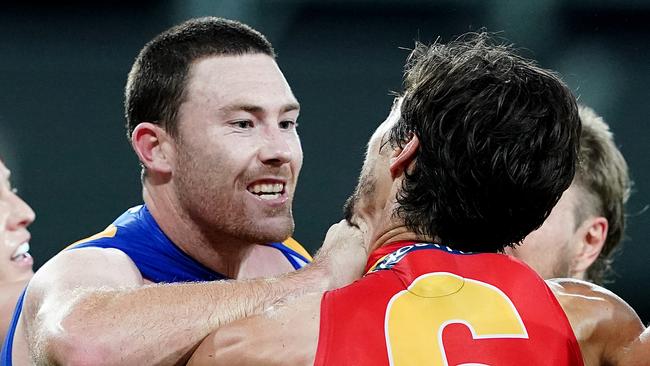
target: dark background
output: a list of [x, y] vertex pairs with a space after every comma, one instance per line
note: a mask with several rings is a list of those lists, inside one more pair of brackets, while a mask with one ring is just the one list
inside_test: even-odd
[[484, 27], [515, 43], [525, 55], [537, 59], [542, 66], [559, 71], [584, 104], [591, 106], [608, 121], [630, 166], [635, 185], [628, 207], [629, 223], [623, 254], [616, 260], [617, 281], [609, 287], [635, 307], [645, 322], [650, 321], [649, 249], [645, 247], [648, 236], [649, 212], [644, 212], [650, 200], [647, 156], [650, 70], [650, 2], [637, 0], [514, 1], [364, 1], [360, 0], [318, 1], [278, 0], [180, 1], [140, 1], [135, 4], [116, 1], [68, 2], [54, 5], [37, 2], [5, 3], [0, 12], [0, 152], [13, 172], [13, 182], [39, 215], [32, 229], [32, 250], [37, 267], [69, 243], [101, 230], [126, 209], [141, 202], [139, 167], [125, 137], [122, 107], [124, 84], [133, 59], [144, 44], [161, 31], [190, 17], [213, 15], [242, 20], [266, 34], [277, 50], [279, 63], [302, 106], [300, 127], [305, 159], [295, 204], [296, 238], [313, 252], [319, 245], [329, 225], [341, 219], [341, 206], [355, 185], [368, 137], [388, 112], [392, 98], [388, 92], [400, 89], [402, 66], [413, 41], [449, 40], [454, 36]]

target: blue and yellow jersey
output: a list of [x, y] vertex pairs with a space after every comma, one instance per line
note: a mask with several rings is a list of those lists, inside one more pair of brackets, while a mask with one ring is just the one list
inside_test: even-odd
[[[145, 205], [141, 205], [129, 209], [103, 231], [88, 238], [72, 244], [65, 250], [73, 250], [91, 247], [118, 249], [126, 254], [136, 265], [144, 278], [157, 283], [167, 283], [209, 281], [229, 279], [225, 275], [211, 270], [183, 252], [164, 234]], [[294, 269], [301, 269], [313, 259], [295, 239], [290, 238], [282, 242], [271, 243], [265, 244], [281, 252]], [[12, 366], [11, 356], [13, 339], [18, 319], [21, 312], [24, 295], [24, 291], [18, 300], [12, 321], [8, 330], [0, 359], [0, 366]]]
[[[123, 251], [137, 266], [144, 278], [157, 283], [162, 282], [171, 283], [175, 282], [208, 281], [227, 279], [224, 275], [213, 271], [198, 262], [178, 248], [162, 231], [145, 205], [130, 208], [103, 231], [86, 239], [73, 243], [68, 250], [91, 247], [112, 248]], [[290, 238], [282, 242], [265, 244], [280, 251], [295, 269], [303, 268], [312, 259], [301, 245], [294, 240]]]

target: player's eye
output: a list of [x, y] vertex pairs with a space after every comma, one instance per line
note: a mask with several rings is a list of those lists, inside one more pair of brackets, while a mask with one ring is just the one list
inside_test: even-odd
[[254, 127], [253, 122], [249, 120], [238, 120], [240, 121], [236, 121], [232, 122], [232, 125], [239, 128], [244, 129], [250, 128]]
[[297, 123], [297, 122], [290, 120], [280, 121], [279, 125], [281, 129], [289, 129], [296, 128], [298, 124]]

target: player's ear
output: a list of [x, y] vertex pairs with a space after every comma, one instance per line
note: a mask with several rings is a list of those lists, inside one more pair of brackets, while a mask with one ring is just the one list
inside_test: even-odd
[[578, 234], [580, 238], [580, 247], [573, 264], [573, 270], [577, 273], [585, 273], [590, 266], [596, 261], [606, 241], [608, 229], [608, 222], [606, 218], [598, 216], [599, 217], [590, 217], [582, 223], [578, 229]]
[[170, 135], [162, 128], [156, 124], [148, 122], [142, 122], [136, 126], [131, 136], [131, 140], [132, 146], [144, 168], [148, 171], [162, 173], [171, 173], [172, 169], [171, 159], [173, 154], [173, 146]]
[[390, 160], [390, 164], [389, 168], [393, 179], [400, 175], [409, 168], [414, 161], [418, 151], [420, 144], [419, 138], [413, 133], [410, 139], [402, 148], [395, 150], [391, 156]]

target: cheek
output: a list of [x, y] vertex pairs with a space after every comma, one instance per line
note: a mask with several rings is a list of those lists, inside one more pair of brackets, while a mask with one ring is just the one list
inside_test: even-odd
[[531, 233], [524, 241], [525, 242], [529, 241], [532, 245], [530, 246], [535, 246], [540, 250], [549, 250], [548, 245], [553, 245], [557, 243], [561, 243], [566, 242], [573, 233], [573, 225], [574, 221], [569, 211], [559, 205], [554, 208], [541, 227]]
[[250, 141], [227, 138], [222, 137], [218, 142], [209, 142], [195, 148], [192, 154], [187, 157], [193, 160], [200, 156], [204, 163], [205, 167], [212, 171], [216, 168], [232, 171], [244, 164], [244, 162], [249, 160], [255, 148], [254, 144]]
[[[11, 255], [10, 251], [10, 247], [6, 241], [3, 237], [4, 232], [4, 228], [2, 233], [0, 233], [0, 261], [4, 261]], [[0, 268], [2, 268], [6, 266], [5, 264], [0, 264]]]
[[298, 179], [297, 178], [302, 167], [303, 161], [303, 152], [300, 139], [296, 134], [295, 137], [291, 139], [288, 143], [291, 150], [292, 158], [291, 163], [292, 169], [294, 173], [294, 179]]
[[572, 236], [572, 231], [570, 227], [570, 223], [557, 220], [548, 220], [543, 226], [526, 237], [522, 245], [522, 251], [521, 256], [531, 261], [538, 262], [554, 262], [561, 259], [563, 249]]
[[526, 261], [539, 261], [541, 258], [546, 256], [552, 248], [551, 248], [553, 239], [554, 240], [552, 232], [548, 228], [545, 222], [545, 225], [528, 235], [520, 246], [515, 251], [514, 255]]

